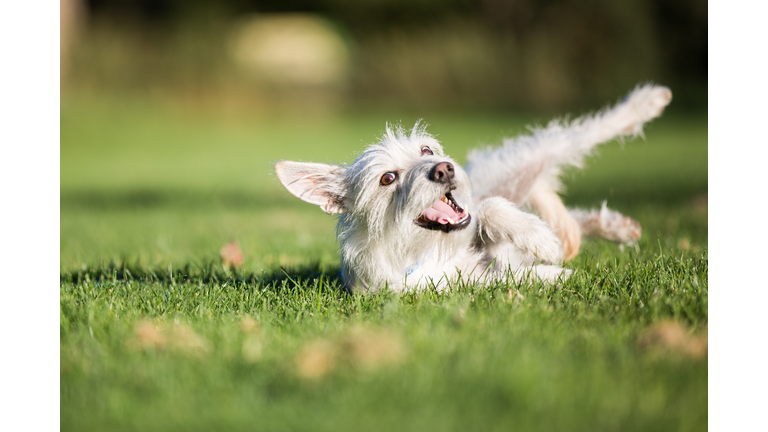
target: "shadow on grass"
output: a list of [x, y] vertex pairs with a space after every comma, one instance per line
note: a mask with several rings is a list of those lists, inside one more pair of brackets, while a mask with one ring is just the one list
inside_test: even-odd
[[[67, 210], [101, 211], [106, 210], [142, 210], [176, 208], [190, 209], [211, 208], [218, 208], [240, 210], [262, 210], [265, 206], [304, 209], [304, 203], [296, 199], [286, 191], [274, 189], [256, 191], [236, 190], [204, 191], [160, 189], [127, 189], [111, 191], [88, 190], [62, 191], [60, 197], [60, 208]], [[677, 204], [688, 201], [698, 195], [707, 193], [707, 184], [693, 181], [688, 184], [677, 184], [672, 187], [663, 178], [637, 183], [625, 181], [607, 185], [574, 185], [567, 188], [564, 198], [568, 205], [595, 206], [607, 199], [609, 205], [634, 206], [650, 203], [664, 205]]]
[[262, 190], [254, 192], [245, 190], [200, 191], [179, 189], [162, 189], [140, 188], [108, 191], [93, 190], [61, 191], [60, 198], [60, 208], [65, 209], [94, 210], [120, 210], [182, 208], [190, 208], [194, 209], [215, 207], [233, 209], [261, 209], [266, 204], [272, 205], [278, 204], [282, 207], [298, 206], [300, 202], [291, 196], [287, 191], [277, 190]]
[[219, 262], [210, 261], [201, 265], [187, 264], [180, 268], [166, 267], [168, 268], [150, 267], [124, 262], [119, 264], [111, 263], [109, 265], [68, 272], [60, 273], [60, 284], [69, 283], [77, 285], [88, 282], [99, 284], [114, 282], [133, 281], [145, 283], [176, 284], [216, 284], [235, 283], [285, 289], [303, 289], [308, 286], [307, 281], [323, 278], [324, 284], [345, 293], [340, 275], [340, 266], [325, 267], [317, 263], [287, 268], [278, 268], [262, 273], [245, 272], [223, 267]]

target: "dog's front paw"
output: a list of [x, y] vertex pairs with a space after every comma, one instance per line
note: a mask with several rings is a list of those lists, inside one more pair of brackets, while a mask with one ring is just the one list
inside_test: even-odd
[[563, 251], [560, 240], [550, 228], [546, 224], [542, 224], [543, 226], [538, 230], [536, 242], [534, 241], [529, 250], [532, 253], [541, 261], [552, 263], [558, 263], [562, 261], [563, 257]]
[[524, 251], [532, 254], [542, 261], [552, 263], [558, 263], [562, 261], [563, 257], [563, 250], [560, 240], [552, 229], [544, 222], [533, 215], [525, 214], [528, 223], [526, 229], [520, 229], [515, 232], [511, 233], [511, 241], [518, 247]]
[[534, 215], [519, 210], [511, 202], [499, 197], [492, 197], [481, 202], [477, 212], [479, 224], [480, 238], [482, 242], [496, 243], [504, 241], [510, 242], [523, 252], [532, 254], [542, 261], [553, 263], [559, 263], [562, 259], [563, 253], [560, 240], [549, 225]]

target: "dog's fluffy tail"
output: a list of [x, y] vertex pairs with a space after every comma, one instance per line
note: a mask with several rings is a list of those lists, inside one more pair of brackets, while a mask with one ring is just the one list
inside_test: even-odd
[[596, 145], [617, 138], [642, 135], [642, 127], [644, 123], [660, 115], [664, 108], [671, 100], [671, 91], [666, 87], [648, 84], [636, 88], [620, 103], [594, 115], [581, 117], [571, 122], [554, 120], [544, 128], [532, 129], [532, 135], [505, 140], [503, 146], [474, 151], [470, 153], [466, 170], [469, 174], [477, 201], [493, 196], [503, 196], [518, 205], [526, 204], [533, 189], [556, 191], [560, 189], [558, 177], [562, 168], [566, 166], [580, 167], [584, 159]]

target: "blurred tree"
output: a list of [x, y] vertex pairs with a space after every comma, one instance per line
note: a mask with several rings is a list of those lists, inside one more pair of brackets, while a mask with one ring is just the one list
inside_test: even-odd
[[[84, 80], [90, 77], [108, 87], [119, 87], [129, 80], [132, 86], [172, 87], [180, 81], [200, 88], [226, 82], [228, 86], [257, 84], [239, 79], [222, 54], [231, 23], [243, 14], [299, 12], [321, 15], [332, 21], [352, 49], [350, 81], [339, 90], [350, 103], [392, 104], [411, 106], [571, 109], [603, 102], [623, 93], [638, 82], [651, 80], [669, 85], [675, 93], [675, 107], [707, 108], [707, 3], [702, 0], [485, 0], [218, 0], [87, 0], [87, 6], [94, 26], [118, 39], [115, 28], [125, 28], [125, 34], [138, 33], [146, 41], [132, 51], [144, 59], [119, 61], [126, 67], [121, 74], [109, 76], [94, 66], [106, 60], [93, 61], [94, 54], [82, 53], [80, 67], [94, 69], [83, 73]], [[157, 59], [164, 67], [153, 67], [151, 59]]]

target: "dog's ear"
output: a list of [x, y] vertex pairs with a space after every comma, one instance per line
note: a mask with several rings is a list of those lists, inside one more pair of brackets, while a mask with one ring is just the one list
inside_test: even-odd
[[344, 206], [346, 191], [344, 183], [344, 168], [338, 166], [318, 163], [308, 163], [288, 161], [278, 161], [275, 166], [277, 176], [281, 183], [295, 196], [309, 203], [319, 205], [327, 214], [335, 214], [347, 212]]

